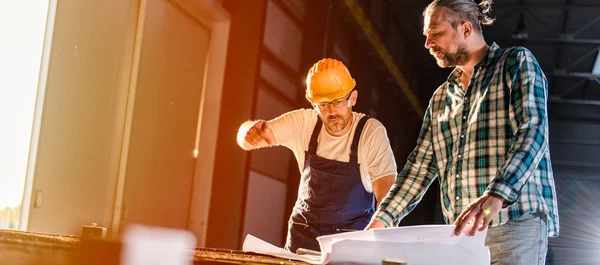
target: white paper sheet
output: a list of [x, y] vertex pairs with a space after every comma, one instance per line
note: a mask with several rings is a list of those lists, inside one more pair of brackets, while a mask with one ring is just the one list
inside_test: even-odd
[[454, 225], [426, 225], [422, 226], [410, 226], [343, 233], [318, 237], [321, 249], [321, 256], [318, 260], [313, 256], [295, 254], [267, 243], [249, 234], [245, 240], [243, 250], [308, 262], [312, 264], [331, 264], [342, 263], [365, 264], [380, 264], [383, 259], [390, 258], [403, 260], [412, 265], [427, 265], [431, 264], [454, 265], [482, 265], [490, 263], [489, 251], [485, 244], [486, 231], [476, 233], [475, 237], [469, 237], [465, 235], [453, 236]]
[[308, 262], [308, 263], [313, 264], [327, 264], [329, 260], [328, 261], [329, 254], [325, 253], [321, 253], [321, 256], [309, 255], [300, 255], [287, 251], [282, 248], [277, 247], [254, 236], [248, 234], [245, 239], [243, 245], [243, 251], [253, 252], [257, 253], [270, 255], [272, 256], [290, 259]]

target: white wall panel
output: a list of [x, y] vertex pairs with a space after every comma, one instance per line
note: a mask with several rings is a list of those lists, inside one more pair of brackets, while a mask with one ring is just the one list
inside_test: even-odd
[[289, 8], [291, 12], [293, 12], [296, 17], [301, 20], [304, 20], [307, 6], [307, 0], [282, 0], [283, 3]]
[[247, 234], [251, 234], [272, 244], [283, 247], [284, 242], [283, 239], [285, 206], [286, 196], [286, 184], [257, 173], [251, 171], [249, 175], [248, 188], [246, 203], [246, 208], [244, 220], [244, 238]]
[[291, 79], [283, 73], [283, 71], [277, 68], [278, 67], [264, 58], [260, 63], [260, 76], [271, 85], [282, 93], [287, 96], [289, 100], [294, 101], [298, 98], [298, 83]]
[[[275, 147], [271, 148], [258, 150], [253, 151], [251, 158], [251, 165], [254, 169], [267, 174], [271, 177], [285, 181], [289, 174], [290, 162], [295, 163], [295, 159], [292, 152], [285, 147]], [[256, 119], [263, 119], [268, 120], [276, 117], [284, 113], [292, 110], [292, 107], [279, 100], [266, 92], [264, 88], [260, 88], [258, 92], [256, 111], [257, 114]]]
[[271, 94], [267, 92], [266, 88], [259, 86], [258, 94], [256, 101], [256, 119], [272, 119], [284, 113], [296, 109], [292, 106]]
[[263, 41], [266, 48], [273, 53], [280, 59], [297, 71], [299, 71], [302, 40], [302, 34], [301, 29], [297, 27], [294, 23], [273, 1], [269, 1], [267, 7], [267, 12], [265, 26], [264, 37]]
[[261, 61], [260, 71], [261, 77], [278, 90], [288, 97], [291, 101], [295, 101], [297, 98], [299, 88], [297, 83], [284, 74], [282, 70], [278, 69], [277, 66], [265, 59]]

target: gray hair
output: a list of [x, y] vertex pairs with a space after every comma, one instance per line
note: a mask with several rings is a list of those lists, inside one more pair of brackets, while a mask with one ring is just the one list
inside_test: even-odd
[[427, 6], [423, 13], [423, 16], [431, 15], [436, 9], [445, 8], [448, 10], [448, 18], [451, 25], [455, 28], [461, 23], [468, 21], [473, 25], [475, 31], [482, 33], [481, 25], [491, 25], [495, 19], [490, 17], [491, 6], [494, 0], [483, 0], [478, 4], [473, 1], [475, 0], [435, 0]]

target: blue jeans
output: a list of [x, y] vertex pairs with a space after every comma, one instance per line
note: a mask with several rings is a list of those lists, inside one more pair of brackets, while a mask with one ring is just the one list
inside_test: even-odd
[[545, 264], [548, 244], [547, 236], [546, 219], [544, 214], [528, 214], [512, 220], [502, 225], [488, 229], [486, 240], [486, 244], [490, 250], [491, 262], [492, 265], [541, 265]]

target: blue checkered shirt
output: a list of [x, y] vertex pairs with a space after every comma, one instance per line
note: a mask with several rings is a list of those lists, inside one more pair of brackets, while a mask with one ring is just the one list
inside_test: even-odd
[[546, 215], [548, 223], [548, 236], [557, 236], [559, 232], [559, 223], [556, 194], [550, 157], [547, 109], [547, 81], [538, 63], [530, 51], [522, 47], [502, 49], [494, 43], [480, 63], [476, 65], [466, 93], [460, 87], [461, 68], [455, 68], [445, 83], [436, 90], [428, 106], [416, 146], [386, 197], [382, 202], [375, 217], [387, 226], [394, 226], [415, 207], [433, 181], [439, 178], [443, 214], [447, 223], [452, 223], [469, 203], [486, 193], [496, 194], [506, 199], [503, 208], [492, 220], [490, 227], [497, 226], [528, 213], [541, 213]]

